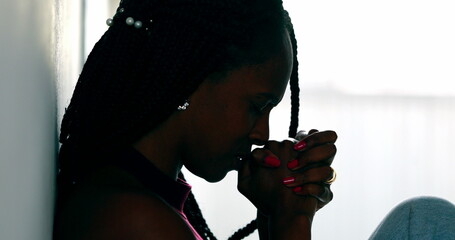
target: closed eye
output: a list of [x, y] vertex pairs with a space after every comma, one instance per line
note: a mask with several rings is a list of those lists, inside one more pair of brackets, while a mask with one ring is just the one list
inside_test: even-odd
[[274, 105], [269, 101], [264, 104], [252, 104], [252, 109], [253, 107], [254, 112], [260, 115], [265, 113], [269, 111], [274, 108]]
[[251, 102], [251, 106], [252, 110], [255, 114], [256, 115], [261, 115], [270, 111], [278, 104], [279, 100], [271, 94], [269, 93], [260, 93], [253, 98]]

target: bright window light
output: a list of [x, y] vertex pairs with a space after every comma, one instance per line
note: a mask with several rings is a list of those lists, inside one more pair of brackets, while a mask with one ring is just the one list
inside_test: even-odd
[[342, 1], [329, 0], [325, 1], [312, 1], [286, 0], [285, 5], [293, 19], [299, 44], [299, 57], [301, 65], [301, 76], [305, 88], [318, 89], [329, 89], [351, 94], [373, 94], [455, 96], [455, 28], [455, 1], [412, 1], [408, 0], [362, 1], [358, 0]]
[[97, 42], [107, 29], [106, 20], [111, 17], [108, 13], [109, 0], [85, 0], [85, 39], [84, 46], [85, 60], [91, 51], [96, 42]]

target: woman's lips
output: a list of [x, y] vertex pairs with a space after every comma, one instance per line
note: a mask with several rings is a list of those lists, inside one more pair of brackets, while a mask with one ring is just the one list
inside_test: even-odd
[[234, 170], [236, 170], [236, 171], [240, 170], [240, 169], [244, 163], [246, 161], [250, 160], [252, 156], [251, 157], [251, 153], [247, 154], [239, 154], [235, 157]]

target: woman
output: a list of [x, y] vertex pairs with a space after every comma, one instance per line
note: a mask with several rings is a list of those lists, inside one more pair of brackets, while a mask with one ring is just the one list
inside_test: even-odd
[[[95, 46], [85, 65], [62, 123], [60, 140], [62, 145], [59, 155], [58, 195], [55, 218], [54, 239], [214, 239], [180, 171], [183, 165], [196, 175], [212, 182], [220, 181], [230, 170], [238, 170], [238, 190], [258, 208], [258, 218], [233, 235], [230, 239], [241, 239], [258, 227], [260, 239], [311, 239], [311, 223], [315, 212], [333, 199], [330, 187], [336, 176], [330, 165], [336, 152], [335, 143], [337, 136], [333, 131], [320, 132], [313, 130], [307, 135], [297, 135], [299, 93], [297, 73], [297, 46], [290, 21], [279, 0], [123, 0], [114, 18], [107, 21], [110, 28]], [[433, 198], [417, 198], [399, 205], [384, 221], [373, 234], [371, 239], [455, 239], [455, 207], [447, 201]], [[269, 141], [268, 120], [270, 112], [282, 99], [288, 80], [291, 88], [292, 108], [289, 136], [299, 140]], [[252, 145], [264, 146], [250, 153]]]
[[[336, 134], [331, 131], [321, 132], [311, 131], [308, 136], [296, 136], [299, 94], [297, 74], [296, 42], [290, 21], [280, 0], [123, 0], [113, 18], [108, 20], [109, 29], [95, 46], [87, 60], [62, 123], [60, 139], [62, 145], [59, 156], [58, 198], [54, 234], [54, 239], [214, 239], [180, 171], [183, 166], [199, 177], [211, 182], [219, 181], [231, 170], [239, 170], [238, 189], [258, 208], [258, 219], [236, 234], [233, 239], [242, 238], [258, 226], [261, 239], [309, 239], [311, 235], [311, 221], [316, 211], [332, 199], [330, 185], [335, 175], [330, 165], [335, 154]], [[271, 109], [281, 101], [289, 80], [292, 93], [292, 117], [289, 135], [302, 141], [270, 142], [268, 120]], [[251, 152], [252, 145], [265, 146]]]

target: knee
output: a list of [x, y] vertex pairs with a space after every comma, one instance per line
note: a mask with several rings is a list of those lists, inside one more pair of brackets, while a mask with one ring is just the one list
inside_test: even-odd
[[428, 196], [424, 196], [420, 197], [417, 197], [409, 199], [403, 202], [399, 205], [398, 204], [397, 208], [402, 208], [407, 209], [411, 212], [420, 211], [427, 212], [427, 211], [434, 214], [435, 211], [454, 212], [455, 210], [455, 206], [450, 202], [444, 199], [436, 197]]
[[455, 206], [448, 201], [440, 198], [432, 197], [416, 197], [403, 202], [394, 208], [375, 231], [370, 239], [455, 239], [455, 210]]
[[436, 229], [446, 229], [442, 232], [449, 230], [454, 235], [455, 228], [455, 224], [453, 224], [455, 221], [455, 206], [450, 202], [446, 200], [440, 198], [434, 197], [418, 197], [407, 200], [401, 204], [396, 208], [403, 207], [408, 214], [409, 220], [410, 225], [413, 226], [414, 230], [418, 232], [417, 228], [421, 230], [426, 229], [430, 231], [431, 225], [433, 230]]
[[388, 218], [393, 219], [413, 228], [420, 228], [423, 226], [444, 226], [448, 224], [455, 226], [454, 221], [455, 223], [455, 206], [450, 202], [441, 198], [424, 196], [425, 197], [417, 197], [409, 199], [401, 203], [395, 207], [389, 215]]

